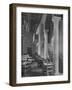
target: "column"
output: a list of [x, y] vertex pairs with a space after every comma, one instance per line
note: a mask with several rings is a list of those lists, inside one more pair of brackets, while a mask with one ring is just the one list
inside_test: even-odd
[[44, 40], [45, 38], [44, 43], [44, 59], [47, 59], [48, 57], [48, 37], [47, 32], [48, 31], [44, 30]]
[[36, 32], [36, 35], [38, 35], [38, 41], [36, 45], [36, 50], [39, 56], [41, 52], [40, 48], [41, 48], [40, 42], [41, 44], [41, 42], [40, 38], [41, 40], [40, 35], [40, 25], [39, 25]]
[[44, 45], [43, 49], [44, 47], [44, 59], [48, 58], [47, 57], [48, 48], [46, 47], [48, 47], [48, 43], [46, 42], [48, 42], [47, 33], [45, 29], [45, 23], [47, 15], [46, 14], [42, 16], [41, 22], [43, 25], [43, 31], [44, 37], [43, 35], [44, 39], [44, 43], [43, 41]]
[[[42, 52], [41, 48], [42, 50], [41, 45], [42, 47], [41, 43], [42, 45], [41, 41], [42, 43], [41, 38], [44, 37], [45, 39], [45, 35], [42, 36], [42, 30], [44, 34], [45, 29], [45, 25], [46, 17], [48, 15], [45, 14], [43, 15], [42, 16], [40, 23], [38, 27], [38, 31], [37, 29], [38, 33], [37, 31], [39, 37], [38, 48], [38, 54], [42, 57], [43, 57]], [[44, 52], [46, 50], [46, 46], [45, 48]], [[41, 26], [42, 25], [44, 26]], [[42, 29], [42, 27], [43, 27], [43, 28]], [[44, 43], [45, 43], [45, 42], [44, 41]]]
[[54, 58], [55, 62], [54, 60], [55, 64], [55, 75], [59, 75], [59, 22], [61, 18], [61, 17], [56, 16], [52, 16], [52, 20], [54, 25]]
[[41, 36], [40, 35], [41, 29], [40, 25], [39, 27], [39, 36], [38, 34], [39, 38], [38, 47], [38, 55], [42, 56], [41, 55]]

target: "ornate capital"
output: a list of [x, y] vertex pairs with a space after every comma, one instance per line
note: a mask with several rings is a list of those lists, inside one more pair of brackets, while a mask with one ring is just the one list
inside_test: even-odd
[[52, 19], [53, 23], [54, 21], [54, 25], [56, 22], [56, 24], [59, 23], [60, 19], [61, 21], [61, 17], [55, 16], [53, 14]]

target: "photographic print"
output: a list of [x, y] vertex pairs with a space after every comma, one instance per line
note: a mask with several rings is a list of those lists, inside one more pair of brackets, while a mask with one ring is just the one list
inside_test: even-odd
[[[70, 39], [69, 35], [70, 31], [70, 8], [68, 7], [53, 6], [37, 5], [18, 4], [11, 4], [10, 7], [10, 18], [12, 17], [12, 19], [10, 19], [10, 37], [11, 37], [10, 42], [10, 51], [11, 49], [10, 58], [10, 85], [14, 86], [27, 85], [34, 85], [58, 83], [66, 83], [70, 82], [70, 52], [69, 47]], [[14, 40], [11, 40], [12, 39]]]
[[28, 13], [21, 13], [21, 22], [22, 20], [21, 25], [21, 59], [22, 69], [21, 73], [23, 75], [21, 75], [22, 77], [27, 76], [40, 76], [57, 75], [62, 75], [63, 73], [63, 15], [48, 14], [44, 14]]

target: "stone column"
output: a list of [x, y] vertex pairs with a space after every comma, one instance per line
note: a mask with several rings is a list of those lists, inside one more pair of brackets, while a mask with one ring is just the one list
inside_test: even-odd
[[41, 27], [39, 25], [39, 36], [38, 34], [39, 38], [38, 47], [38, 55], [42, 56], [41, 55], [41, 37], [40, 33], [41, 31]]
[[44, 40], [45, 38], [44, 43], [44, 59], [47, 59], [48, 57], [48, 35], [46, 30], [44, 30]]
[[40, 38], [41, 40], [40, 35], [40, 25], [39, 25], [36, 32], [36, 35], [38, 35], [38, 42], [36, 44], [36, 50], [39, 56], [41, 52], [40, 48], [41, 48], [40, 42], [41, 44], [41, 42]]
[[[42, 16], [40, 23], [38, 27], [38, 34], [39, 38], [38, 47], [38, 54], [42, 57], [43, 57], [42, 52], [41, 48], [42, 49], [41, 47], [42, 45], [41, 46], [42, 42], [41, 44], [42, 40], [41, 42], [42, 38], [43, 36], [44, 38], [44, 35], [42, 36], [42, 30], [44, 34], [45, 27], [46, 16], [48, 15], [45, 14], [43, 15]], [[45, 49], [46, 51], [46, 46]], [[42, 25], [44, 26], [41, 26]], [[43, 27], [43, 28], [42, 29], [42, 27]], [[44, 41], [44, 43], [45, 43], [45, 42]]]
[[59, 75], [59, 22], [61, 18], [61, 17], [56, 16], [52, 16], [52, 20], [54, 25], [54, 58], [55, 62], [54, 60], [55, 64], [55, 75]]
[[44, 45], [44, 48], [43, 46], [44, 50], [44, 59], [48, 58], [47, 57], [48, 47], [48, 42], [47, 44], [48, 40], [47, 36], [48, 38], [47, 33], [45, 29], [45, 23], [47, 15], [46, 14], [42, 16], [41, 22], [43, 26], [43, 31], [44, 43], [43, 41]]

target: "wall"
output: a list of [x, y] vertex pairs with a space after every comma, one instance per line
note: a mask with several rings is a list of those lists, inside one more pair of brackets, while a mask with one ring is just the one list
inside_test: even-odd
[[[48, 90], [72, 90], [72, 77], [71, 79], [71, 83], [69, 84], [64, 84], [50, 85], [35, 86], [21, 87], [13, 87], [9, 86], [8, 81], [9, 83], [8, 79], [9, 81], [9, 4], [12, 3], [33, 3], [37, 4], [35, 3], [40, 4], [54, 5], [67, 6], [71, 6], [71, 12], [72, 10], [72, 0], [0, 0], [0, 90], [45, 90], [43, 89]], [[71, 13], [71, 23], [72, 21], [72, 11]], [[72, 30], [71, 32], [70, 34], [72, 34]], [[71, 70], [71, 74], [72, 76], [72, 72]], [[71, 44], [72, 46], [72, 41]], [[72, 29], [72, 25], [71, 28]], [[72, 64], [72, 62], [70, 63]], [[71, 66], [72, 69], [72, 65]], [[71, 37], [72, 39], [72, 36]], [[71, 50], [72, 52], [72, 49]]]

